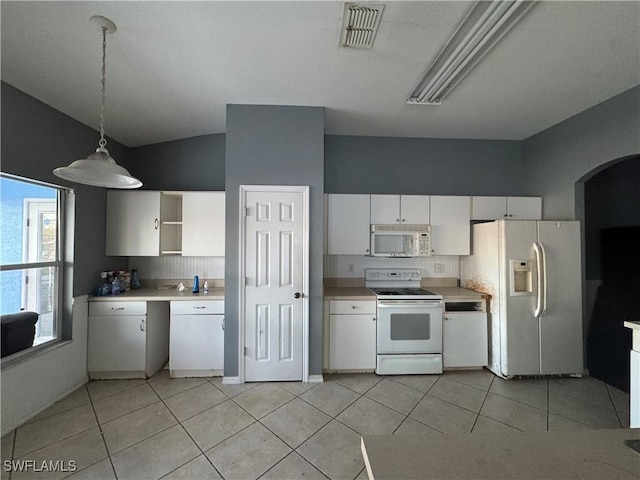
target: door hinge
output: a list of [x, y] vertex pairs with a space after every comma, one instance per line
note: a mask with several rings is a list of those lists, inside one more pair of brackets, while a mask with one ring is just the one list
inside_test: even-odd
[[245, 357], [249, 356], [248, 346], [247, 348], [245, 345], [244, 350], [244, 355]]
[[243, 216], [246, 217], [249, 215], [249, 209], [248, 207], [244, 207], [243, 212]]
[[28, 285], [29, 281], [29, 275], [25, 275], [25, 285]]

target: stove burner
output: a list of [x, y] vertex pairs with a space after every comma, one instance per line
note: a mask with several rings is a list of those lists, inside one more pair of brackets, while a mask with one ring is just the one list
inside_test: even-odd
[[438, 295], [433, 292], [424, 289], [418, 288], [385, 288], [370, 288], [376, 295], [383, 296], [392, 296], [403, 295], [408, 296], [417, 295], [421, 296], [432, 295]]

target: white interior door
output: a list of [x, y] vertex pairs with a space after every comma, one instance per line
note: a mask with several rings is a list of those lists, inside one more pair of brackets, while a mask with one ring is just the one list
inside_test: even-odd
[[306, 194], [297, 187], [298, 191], [287, 191], [283, 188], [277, 191], [244, 191], [245, 218], [244, 245], [245, 282], [244, 289], [244, 356], [244, 367], [245, 381], [266, 381], [303, 380], [304, 364], [304, 338], [306, 327], [308, 305], [306, 300], [308, 241]]

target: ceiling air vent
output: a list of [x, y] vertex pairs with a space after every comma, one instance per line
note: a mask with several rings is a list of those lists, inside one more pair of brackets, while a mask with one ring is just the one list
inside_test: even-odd
[[344, 10], [341, 34], [340, 46], [356, 48], [371, 48], [375, 39], [384, 7], [382, 4], [361, 4], [347, 3]]

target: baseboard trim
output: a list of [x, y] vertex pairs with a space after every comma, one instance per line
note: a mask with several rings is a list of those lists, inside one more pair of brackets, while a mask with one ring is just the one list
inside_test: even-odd
[[323, 383], [323, 375], [321, 374], [317, 375], [309, 375], [308, 378], [307, 382], [310, 383]]
[[224, 376], [222, 380], [222, 384], [227, 385], [241, 384], [244, 383], [240, 378], [239, 376], [229, 377], [231, 376]]

